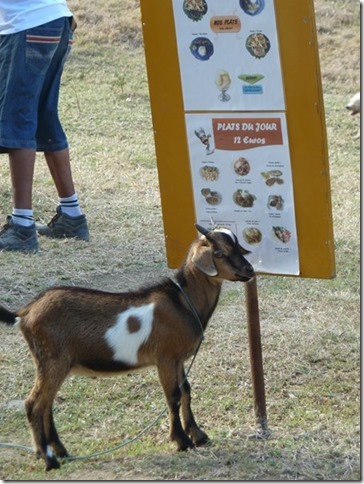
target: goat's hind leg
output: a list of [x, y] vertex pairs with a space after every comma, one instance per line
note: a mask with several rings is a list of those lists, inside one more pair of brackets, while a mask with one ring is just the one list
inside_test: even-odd
[[25, 403], [26, 410], [33, 437], [35, 448], [37, 455], [45, 460], [46, 464], [46, 470], [57, 469], [60, 465], [53, 451], [51, 446], [54, 446], [57, 454], [67, 455], [67, 451], [59, 439], [54, 423], [52, 413], [52, 403], [59, 388], [66, 377], [66, 373], [56, 366], [50, 364], [52, 372], [46, 371], [42, 368], [38, 367], [35, 385]]
[[66, 449], [60, 439], [54, 423], [52, 407], [49, 409], [47, 419], [44, 423], [47, 429], [46, 434], [48, 437], [48, 442], [52, 447], [57, 457], [62, 457], [60, 458], [68, 457], [69, 455]]
[[46, 465], [46, 470], [56, 469], [61, 466], [54, 455], [49, 443], [46, 432], [46, 428], [44, 420], [45, 413], [47, 412], [46, 405], [41, 399], [41, 397], [37, 391], [37, 389], [33, 389], [25, 404], [28, 419], [31, 429], [37, 457], [45, 459]]
[[196, 446], [200, 446], [208, 444], [210, 440], [207, 434], [200, 429], [195, 420], [191, 407], [191, 388], [186, 376], [182, 366], [180, 381], [180, 385], [182, 393], [181, 398], [181, 407], [183, 424], [185, 432], [191, 437], [193, 442]]

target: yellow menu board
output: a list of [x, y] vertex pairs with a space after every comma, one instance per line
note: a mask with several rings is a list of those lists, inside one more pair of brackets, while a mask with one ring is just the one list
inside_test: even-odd
[[305, 277], [330, 278], [335, 276], [335, 265], [326, 133], [313, 4], [311, 0], [164, 0], [141, 0], [143, 28], [168, 262], [169, 266], [175, 268], [180, 264], [190, 243], [196, 235], [194, 222], [209, 226], [211, 215], [214, 222], [230, 227], [237, 235], [242, 245], [252, 251], [251, 261], [258, 273], [291, 275]]

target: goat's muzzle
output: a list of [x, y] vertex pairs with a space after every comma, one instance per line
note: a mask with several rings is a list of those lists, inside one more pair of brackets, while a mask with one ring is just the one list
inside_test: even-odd
[[255, 273], [254, 269], [250, 264], [249, 266], [245, 266], [241, 272], [242, 273], [235, 273], [236, 279], [242, 282], [247, 282], [254, 277], [255, 277]]

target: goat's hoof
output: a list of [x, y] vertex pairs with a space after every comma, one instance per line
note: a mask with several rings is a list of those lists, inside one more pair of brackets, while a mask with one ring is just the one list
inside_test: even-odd
[[208, 446], [212, 444], [211, 440], [209, 438], [205, 433], [204, 435], [199, 437], [200, 438], [194, 439], [194, 444], [195, 442], [196, 447], [204, 446]]
[[183, 442], [179, 442], [177, 446], [177, 450], [180, 451], [185, 451], [189, 449], [193, 449], [195, 446], [193, 442], [188, 438], [189, 439], [185, 439]]
[[189, 434], [192, 440], [196, 447], [202, 446], [205, 445], [209, 445], [211, 442], [207, 434], [200, 429], [200, 428], [197, 427], [190, 430]]
[[57, 456], [57, 457], [61, 458], [65, 458], [69, 457], [69, 455], [66, 449], [60, 450], [62, 449], [60, 449], [55, 452]]
[[60, 465], [56, 458], [48, 458], [46, 462], [46, 471], [49, 471], [53, 469], [59, 469], [60, 467]]

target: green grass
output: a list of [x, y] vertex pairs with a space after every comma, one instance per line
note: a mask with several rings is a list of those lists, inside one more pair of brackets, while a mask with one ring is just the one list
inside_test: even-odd
[[[111, 454], [88, 460], [68, 462], [58, 471], [45, 474], [42, 462], [26, 451], [0, 448], [0, 478], [8, 480], [103, 480], [356, 480], [360, 479], [360, 199], [360, 141], [354, 140], [360, 119], [347, 115], [345, 103], [359, 87], [359, 4], [351, 1], [315, 0], [328, 138], [337, 268], [336, 280], [323, 280], [260, 276], [258, 283], [268, 420], [271, 436], [266, 440], [256, 438], [246, 325], [244, 287], [240, 284], [227, 283], [190, 377], [196, 418], [212, 439], [212, 446], [181, 454], [168, 441], [168, 418], [164, 417], [139, 440]], [[70, 0], [79, 22], [74, 49], [64, 74], [61, 95], [61, 114], [70, 142], [75, 180], [82, 206], [88, 217], [92, 239], [90, 243], [42, 240], [40, 251], [36, 256], [1, 253], [0, 301], [13, 309], [50, 285], [59, 284], [81, 285], [113, 290], [125, 290], [170, 273], [167, 267], [148, 89], [138, 5], [136, 0], [109, 0], [84, 4], [78, 0]], [[108, 379], [69, 378], [63, 385], [55, 401], [55, 417], [58, 429], [71, 454], [84, 455], [110, 448], [133, 436], [150, 423], [166, 405], [154, 369], [142, 373]], [[3, 327], [1, 331], [0, 441], [32, 445], [22, 403], [32, 385], [34, 371], [26, 344], [16, 330]], [[57, 198], [43, 159], [38, 157], [34, 188], [34, 208], [37, 217], [46, 222], [53, 214]], [[11, 209], [8, 166], [5, 157], [0, 165], [0, 217], [4, 219]]]

